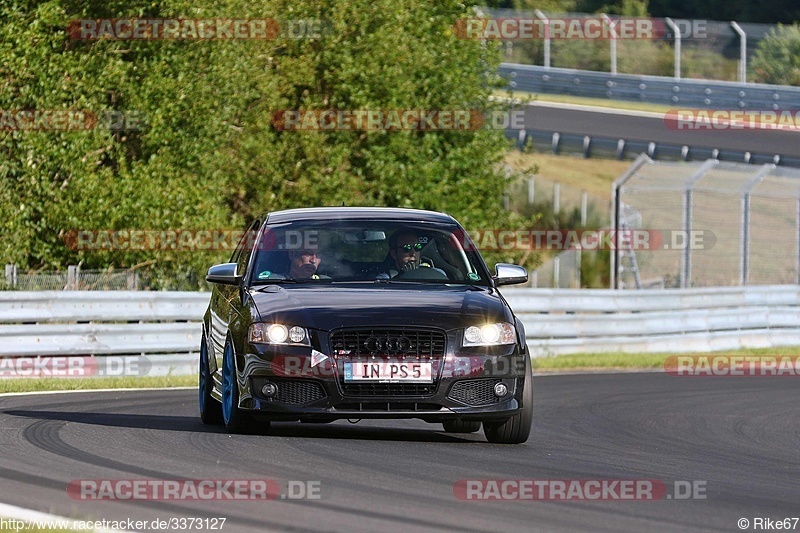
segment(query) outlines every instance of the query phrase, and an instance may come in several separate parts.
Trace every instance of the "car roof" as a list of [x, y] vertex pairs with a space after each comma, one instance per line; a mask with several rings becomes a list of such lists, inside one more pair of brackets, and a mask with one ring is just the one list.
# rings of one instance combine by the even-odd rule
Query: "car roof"
[[427, 222], [435, 222], [452, 224], [457, 222], [448, 214], [432, 211], [402, 208], [374, 207], [319, 207], [315, 208], [304, 208], [292, 209], [268, 213], [268, 223], [280, 223], [304, 220], [362, 219], [374, 219], [390, 221]]

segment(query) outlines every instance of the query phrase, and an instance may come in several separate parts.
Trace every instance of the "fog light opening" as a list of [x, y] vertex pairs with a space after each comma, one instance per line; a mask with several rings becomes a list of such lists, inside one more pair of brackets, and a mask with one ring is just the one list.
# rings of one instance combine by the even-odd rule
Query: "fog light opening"
[[277, 395], [278, 390], [277, 386], [273, 383], [267, 382], [262, 386], [261, 391], [264, 396], [271, 398]]
[[504, 383], [500, 382], [494, 385], [494, 392], [496, 396], [501, 397], [503, 397], [508, 394], [508, 388]]

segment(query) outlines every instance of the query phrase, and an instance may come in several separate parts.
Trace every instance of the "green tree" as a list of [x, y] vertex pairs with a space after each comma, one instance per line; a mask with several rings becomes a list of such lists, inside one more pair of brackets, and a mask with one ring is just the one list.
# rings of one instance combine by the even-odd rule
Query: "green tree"
[[779, 24], [777, 28], [773, 29], [759, 44], [753, 56], [750, 67], [755, 76], [755, 81], [759, 82], [786, 85], [800, 85], [800, 27], [796, 24], [785, 26]]

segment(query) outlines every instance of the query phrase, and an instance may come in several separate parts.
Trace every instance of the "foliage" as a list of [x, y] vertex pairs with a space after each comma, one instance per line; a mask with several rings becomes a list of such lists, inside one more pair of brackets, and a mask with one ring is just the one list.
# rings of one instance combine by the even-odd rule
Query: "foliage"
[[[468, 227], [520, 224], [519, 217], [503, 212], [501, 198], [507, 182], [497, 166], [508, 146], [500, 130], [421, 132], [306, 132], [276, 131], [270, 120], [278, 110], [325, 109], [501, 109], [501, 105], [488, 98], [499, 83], [494, 74], [499, 63], [498, 44], [456, 38], [452, 30], [456, 19], [472, 16], [471, 9], [455, 1], [391, 0], [317, 0], [264, 2], [167, 0], [157, 3], [141, 0], [84, 1], [55, 0], [9, 2], [0, 6], [0, 110], [132, 110], [144, 116], [145, 128], [139, 131], [0, 131], [0, 262], [15, 262], [23, 269], [56, 269], [81, 262], [84, 268], [126, 267], [148, 263], [154, 279], [167, 279], [166, 272], [182, 272], [188, 283], [201, 286], [202, 273], [212, 261], [225, 260], [229, 252], [183, 252], [172, 250], [74, 250], [65, 245], [65, 235], [79, 229], [239, 229], [256, 213], [289, 207], [342, 204], [400, 206], [449, 211]], [[161, 40], [157, 41], [71, 40], [66, 28], [70, 19], [123, 18], [241, 18], [316, 19], [325, 21], [328, 29], [321, 38], [230, 41]]]
[[750, 67], [755, 74], [755, 81], [759, 82], [786, 85], [800, 85], [800, 25], [794, 24], [790, 26], [779, 25], [771, 31], [760, 43], [753, 56]]

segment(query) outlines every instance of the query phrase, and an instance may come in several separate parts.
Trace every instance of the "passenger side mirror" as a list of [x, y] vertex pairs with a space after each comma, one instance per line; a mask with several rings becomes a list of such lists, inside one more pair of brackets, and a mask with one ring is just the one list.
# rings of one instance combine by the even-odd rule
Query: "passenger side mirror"
[[524, 283], [528, 281], [528, 274], [526, 269], [522, 266], [505, 263], [496, 263], [496, 273], [493, 278], [498, 286]]
[[231, 285], [238, 285], [243, 277], [236, 274], [237, 267], [237, 263], [222, 263], [224, 264], [213, 265], [208, 271], [206, 278], [207, 281], [213, 283]]

